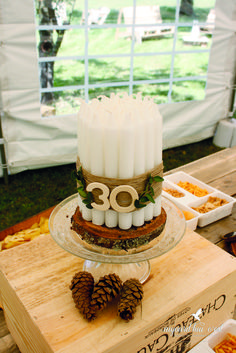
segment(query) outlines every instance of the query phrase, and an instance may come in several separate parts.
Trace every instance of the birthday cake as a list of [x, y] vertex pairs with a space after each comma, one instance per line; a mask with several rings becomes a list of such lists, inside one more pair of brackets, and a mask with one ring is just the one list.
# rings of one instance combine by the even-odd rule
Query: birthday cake
[[119, 95], [111, 94], [110, 98], [103, 96], [94, 99], [89, 103], [81, 102], [80, 110], [78, 116], [78, 148], [77, 169], [78, 205], [71, 220], [73, 230], [87, 243], [110, 249], [120, 249], [127, 250], [140, 247], [162, 238], [167, 216], [161, 205], [162, 177], [163, 173], [162, 154], [162, 119], [157, 106], [150, 97], [143, 97], [139, 94], [130, 96], [126, 94]]

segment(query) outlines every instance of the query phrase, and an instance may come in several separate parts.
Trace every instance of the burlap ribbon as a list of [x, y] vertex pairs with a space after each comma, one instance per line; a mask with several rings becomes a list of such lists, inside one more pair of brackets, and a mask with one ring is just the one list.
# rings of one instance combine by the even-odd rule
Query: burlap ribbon
[[[109, 188], [110, 192], [116, 187], [123, 185], [128, 185], [132, 186], [136, 190], [139, 195], [143, 193], [147, 184], [147, 180], [151, 174], [152, 177], [157, 176], [163, 177], [163, 162], [145, 173], [136, 176], [132, 178], [121, 179], [117, 178], [109, 178], [101, 176], [97, 176], [92, 174], [85, 169], [81, 164], [81, 163], [78, 157], [76, 165], [77, 170], [82, 167], [83, 176], [87, 185], [94, 182], [98, 182], [104, 184]], [[124, 207], [130, 204], [131, 200], [129, 193], [125, 192], [120, 192], [117, 197], [117, 202], [120, 206]], [[152, 186], [154, 191], [154, 199], [161, 194], [162, 186], [162, 182], [153, 182]], [[102, 203], [98, 198], [101, 193], [100, 189], [94, 189], [93, 194], [94, 202], [100, 204]]]

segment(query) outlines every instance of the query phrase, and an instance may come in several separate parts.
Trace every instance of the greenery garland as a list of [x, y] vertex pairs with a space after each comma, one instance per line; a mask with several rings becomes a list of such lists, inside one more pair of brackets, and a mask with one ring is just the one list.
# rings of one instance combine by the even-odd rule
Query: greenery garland
[[85, 204], [88, 209], [93, 209], [93, 208], [91, 204], [93, 201], [93, 197], [92, 192], [87, 192], [86, 189], [86, 184], [85, 180], [83, 176], [82, 169], [82, 167], [81, 166], [77, 172], [76, 177], [76, 178], [78, 182], [79, 186], [80, 185], [77, 190], [78, 190], [79, 195], [83, 198], [82, 202]]
[[[154, 191], [152, 186], [153, 182], [161, 182], [165, 180], [162, 177], [158, 176], [153, 176], [149, 175], [145, 189], [139, 196], [139, 199], [135, 200], [134, 204], [137, 209], [143, 208], [144, 207], [148, 205], [146, 203], [150, 201], [150, 202], [155, 203], [155, 201], [153, 197], [154, 195]], [[80, 167], [76, 174], [76, 178], [78, 182], [79, 186], [77, 190], [78, 190], [79, 195], [83, 198], [82, 202], [86, 205], [87, 208], [92, 209], [91, 203], [94, 201], [93, 198], [92, 192], [87, 192], [86, 189], [86, 183], [83, 175], [82, 168], [83, 167]]]
[[152, 185], [154, 181], [157, 182], [161, 182], [165, 180], [163, 178], [159, 176], [155, 176], [153, 177], [150, 175], [149, 175], [145, 189], [143, 193], [141, 194], [140, 195], [138, 200], [135, 200], [134, 204], [137, 209], [145, 207], [147, 202], [151, 201], [149, 202], [155, 203], [155, 201], [153, 197], [154, 195], [154, 191]]

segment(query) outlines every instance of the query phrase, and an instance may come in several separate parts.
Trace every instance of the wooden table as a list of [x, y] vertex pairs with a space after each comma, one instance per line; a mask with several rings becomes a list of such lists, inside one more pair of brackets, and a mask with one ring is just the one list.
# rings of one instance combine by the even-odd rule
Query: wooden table
[[[236, 145], [235, 147], [224, 150], [181, 167], [168, 172], [165, 174], [170, 174], [177, 171], [183, 171], [216, 188], [223, 192], [235, 197], [236, 195]], [[221, 238], [223, 235], [236, 230], [236, 206], [235, 204], [232, 214], [225, 218], [203, 228], [197, 228], [195, 232], [227, 251], [230, 251], [227, 245]], [[0, 353], [17, 353], [19, 350], [7, 328], [4, 318], [3, 311], [0, 311]]]

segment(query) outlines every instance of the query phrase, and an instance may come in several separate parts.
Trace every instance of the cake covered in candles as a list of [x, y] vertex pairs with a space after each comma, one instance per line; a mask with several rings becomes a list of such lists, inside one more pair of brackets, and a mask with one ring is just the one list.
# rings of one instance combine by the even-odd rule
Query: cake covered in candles
[[139, 247], [161, 239], [166, 221], [166, 212], [161, 206], [161, 198], [163, 166], [162, 161], [162, 117], [157, 106], [150, 97], [144, 97], [140, 94], [130, 96], [126, 94], [120, 95], [111, 94], [110, 98], [101, 96], [87, 104], [82, 100], [78, 118], [78, 148], [77, 171], [78, 195], [78, 206], [72, 218], [72, 229], [76, 231], [83, 240], [90, 244], [112, 249], [122, 249], [127, 250]]

